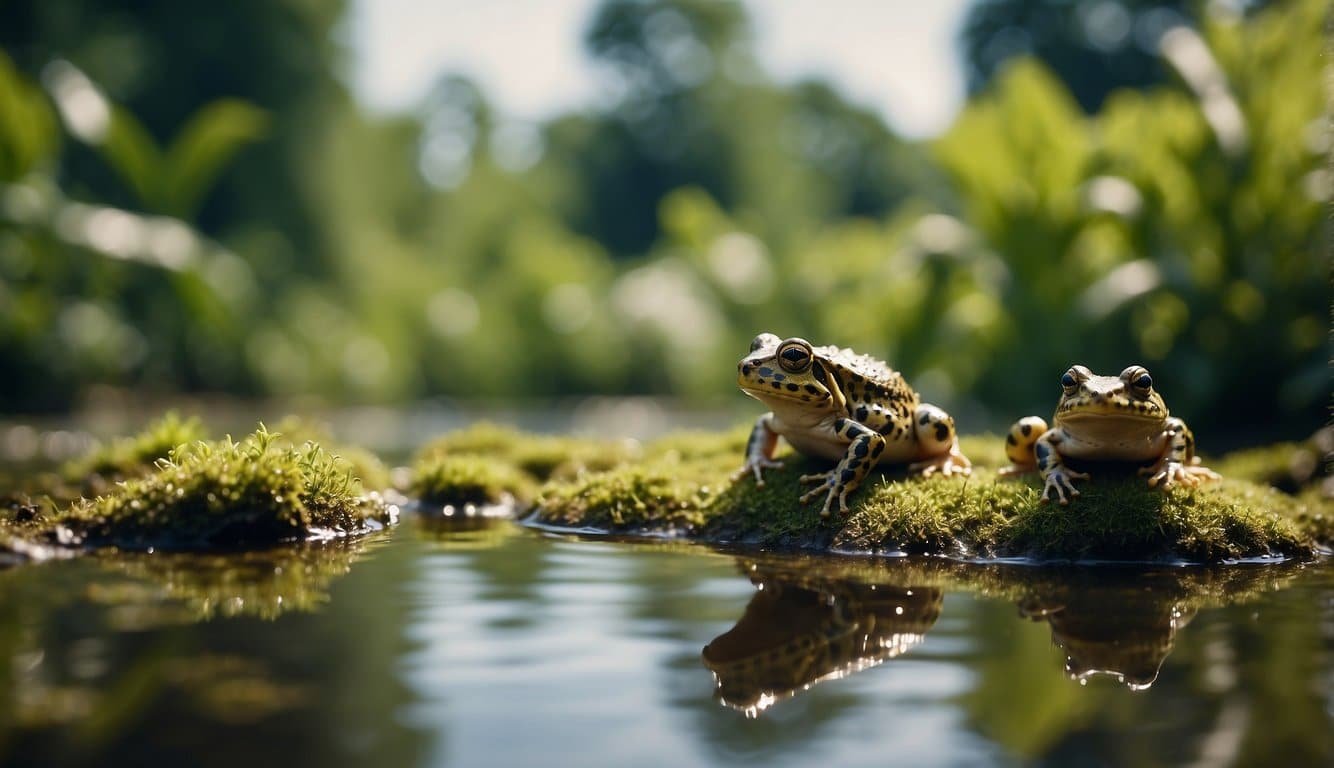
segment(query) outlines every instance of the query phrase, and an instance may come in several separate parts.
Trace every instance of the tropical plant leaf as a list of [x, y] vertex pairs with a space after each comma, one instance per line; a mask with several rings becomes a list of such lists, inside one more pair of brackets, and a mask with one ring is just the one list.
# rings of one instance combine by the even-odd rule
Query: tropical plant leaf
[[157, 143], [147, 129], [131, 112], [119, 105], [113, 105], [111, 123], [104, 140], [97, 148], [125, 185], [129, 187], [146, 209], [157, 212], [164, 210], [161, 177], [163, 162], [162, 153]]
[[11, 181], [21, 178], [54, 152], [58, 139], [54, 113], [39, 88], [21, 75], [6, 55], [0, 50], [0, 180]]
[[187, 219], [192, 218], [202, 200], [230, 159], [245, 145], [259, 140], [265, 135], [268, 125], [268, 114], [252, 104], [236, 99], [220, 99], [209, 104], [194, 113], [167, 150], [162, 175], [166, 212]]

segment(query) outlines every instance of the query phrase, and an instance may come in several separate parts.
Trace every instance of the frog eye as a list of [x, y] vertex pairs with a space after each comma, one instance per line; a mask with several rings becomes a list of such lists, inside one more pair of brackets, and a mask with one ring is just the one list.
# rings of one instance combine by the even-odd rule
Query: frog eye
[[776, 344], [779, 342], [778, 337], [771, 333], [761, 333], [754, 338], [750, 345], [750, 352], [754, 352], [765, 346]]
[[795, 338], [783, 342], [777, 352], [778, 363], [783, 369], [793, 373], [799, 373], [810, 367], [812, 359], [812, 346], [803, 339]]
[[1066, 371], [1061, 378], [1061, 383], [1064, 391], [1067, 395], [1073, 393], [1081, 382], [1086, 380], [1091, 376], [1091, 372], [1083, 366], [1079, 365], [1075, 365]]
[[1135, 389], [1137, 393], [1146, 394], [1152, 389], [1153, 383], [1152, 377], [1147, 370], [1141, 366], [1136, 365], [1129, 367], [1122, 372], [1121, 378], [1128, 383]]

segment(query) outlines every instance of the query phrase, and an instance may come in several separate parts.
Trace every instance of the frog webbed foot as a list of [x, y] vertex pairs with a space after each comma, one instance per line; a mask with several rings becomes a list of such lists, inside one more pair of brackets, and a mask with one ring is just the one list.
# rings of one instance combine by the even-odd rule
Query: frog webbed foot
[[1060, 505], [1067, 505], [1072, 498], [1080, 495], [1080, 491], [1074, 487], [1072, 480], [1090, 478], [1087, 473], [1075, 471], [1065, 467], [1059, 467], [1046, 471], [1044, 488], [1040, 503], [1047, 503], [1053, 499], [1053, 495]]
[[1198, 457], [1194, 457], [1192, 463], [1188, 464], [1169, 458], [1161, 459], [1152, 465], [1139, 469], [1139, 475], [1148, 477], [1148, 486], [1167, 488], [1178, 483], [1187, 487], [1196, 487], [1206, 482], [1221, 480], [1222, 476], [1207, 467], [1200, 466]]
[[745, 464], [731, 476], [734, 483], [749, 474], [754, 474], [757, 487], [765, 485], [762, 473], [762, 469], [777, 469], [783, 466], [782, 462], [772, 459], [779, 434], [773, 429], [773, 413], [766, 413], [758, 418], [749, 437], [745, 452]]
[[1194, 454], [1194, 436], [1183, 421], [1177, 418], [1171, 418], [1167, 422], [1168, 449], [1164, 455], [1152, 464], [1139, 470], [1140, 474], [1149, 476], [1148, 486], [1167, 488], [1177, 483], [1187, 487], [1195, 487], [1205, 482], [1220, 480], [1222, 475], [1200, 465], [1200, 458]]
[[816, 486], [802, 495], [799, 502], [804, 504], [824, 494], [825, 500], [820, 513], [823, 518], [831, 515], [831, 505], [837, 500], [837, 512], [841, 515], [847, 511], [846, 497], [852, 489], [848, 484], [839, 482], [840, 476], [840, 469], [836, 468], [827, 472], [810, 474], [801, 476], [798, 480], [803, 484]]
[[731, 478], [734, 482], [742, 479], [749, 474], [754, 475], [757, 486], [764, 486], [765, 482], [762, 475], [762, 469], [781, 469], [784, 462], [760, 456], [748, 459], [742, 468], [733, 473]]
[[949, 452], [910, 464], [908, 468], [910, 472], [919, 473], [924, 477], [928, 477], [938, 472], [943, 476], [948, 477], [952, 475], [970, 475], [972, 469], [971, 462], [960, 451], [956, 441]]

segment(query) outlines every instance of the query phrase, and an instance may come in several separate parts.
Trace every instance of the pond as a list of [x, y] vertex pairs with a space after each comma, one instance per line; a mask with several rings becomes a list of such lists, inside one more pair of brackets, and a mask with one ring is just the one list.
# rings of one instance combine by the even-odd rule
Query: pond
[[360, 542], [311, 544], [231, 557], [178, 555], [96, 556], [0, 570], [0, 765], [718, 765], [1239, 764], [1329, 765], [1334, 754], [1334, 571], [1327, 563], [1203, 568], [1042, 568], [1013, 564], [968, 565], [937, 560], [785, 557], [554, 536], [505, 521], [462, 530], [409, 518], [396, 528]]

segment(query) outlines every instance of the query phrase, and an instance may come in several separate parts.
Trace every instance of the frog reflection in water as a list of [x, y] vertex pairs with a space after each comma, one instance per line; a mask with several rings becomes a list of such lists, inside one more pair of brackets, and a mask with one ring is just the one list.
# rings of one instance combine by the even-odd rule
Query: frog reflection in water
[[743, 391], [773, 409], [758, 419], [747, 444], [745, 464], [736, 476], [753, 473], [759, 486], [763, 484], [762, 469], [782, 466], [773, 458], [778, 435], [784, 437], [795, 449], [808, 456], [839, 461], [832, 471], [802, 476], [800, 482], [817, 485], [800, 498], [803, 503], [823, 495], [822, 516], [847, 510], [847, 496], [857, 488], [878, 461], [910, 462], [909, 471], [930, 475], [970, 474], [971, 463], [959, 450], [953, 419], [938, 407], [923, 403], [901, 375], [877, 359], [832, 346], [815, 347], [801, 338], [782, 339], [765, 332], [752, 341], [749, 354], [738, 363], [738, 384]]
[[708, 644], [703, 650], [704, 663], [714, 673], [717, 697], [726, 705], [753, 716], [780, 699], [790, 697], [821, 681], [841, 678], [898, 656], [921, 642], [940, 614], [943, 596], [940, 589], [865, 584], [847, 581], [804, 579], [774, 571], [748, 570], [757, 590], [734, 627]]
[[1019, 603], [1019, 614], [1034, 621], [1046, 621], [1050, 624], [1052, 641], [1065, 653], [1065, 671], [1071, 679], [1083, 682], [1100, 675], [1112, 677], [1133, 690], [1148, 689], [1157, 679], [1162, 665], [1173, 648], [1176, 633], [1194, 618], [1195, 610], [1177, 595], [1172, 595], [1173, 579], [1140, 574], [1127, 583], [1101, 584], [1075, 579], [1075, 583], [1031, 595]]
[[1058, 500], [1063, 506], [1080, 493], [1071, 482], [1090, 475], [1066, 467], [1064, 459], [1151, 462], [1139, 472], [1148, 476], [1148, 485], [1165, 488], [1177, 483], [1193, 487], [1205, 481], [1221, 479], [1217, 473], [1199, 465], [1193, 433], [1180, 418], [1170, 417], [1164, 400], [1154, 388], [1150, 373], [1140, 365], [1129, 366], [1116, 377], [1094, 375], [1086, 366], [1074, 365], [1061, 377], [1062, 393], [1051, 430], [1039, 416], [1025, 417], [1012, 426], [1006, 440], [1006, 451], [1012, 465], [1000, 471], [1003, 476], [1038, 470], [1044, 481], [1042, 501]]

